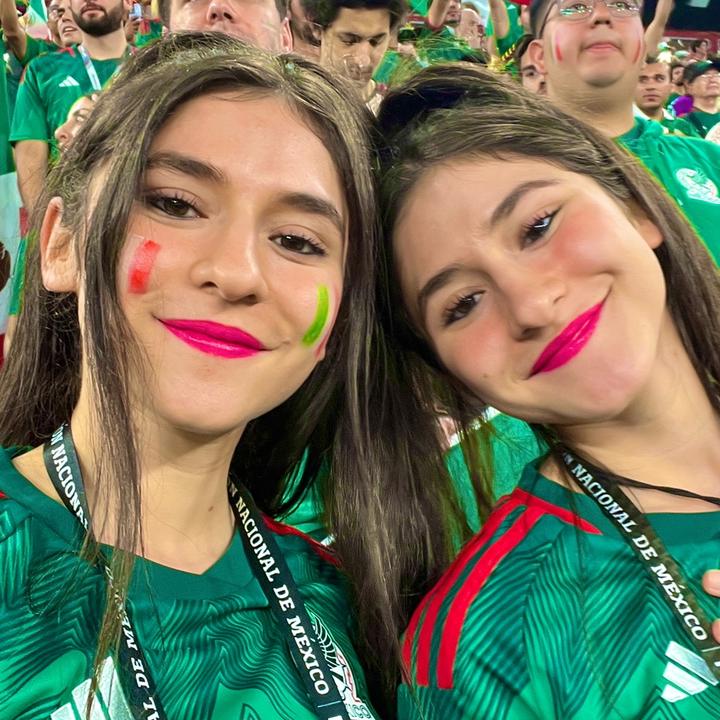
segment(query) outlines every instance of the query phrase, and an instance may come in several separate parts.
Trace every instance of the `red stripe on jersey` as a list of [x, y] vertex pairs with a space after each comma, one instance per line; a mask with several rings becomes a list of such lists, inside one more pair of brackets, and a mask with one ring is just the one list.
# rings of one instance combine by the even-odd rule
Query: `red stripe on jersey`
[[520, 488], [516, 488], [512, 495], [517, 498], [529, 508], [537, 508], [548, 514], [551, 514], [566, 522], [575, 526], [587, 533], [594, 534], [602, 534], [598, 528], [571, 511], [540, 498]]
[[526, 536], [531, 528], [543, 515], [541, 509], [525, 509], [508, 530], [501, 535], [485, 552], [470, 573], [452, 602], [441, 634], [437, 665], [437, 676], [438, 688], [451, 690], [453, 683], [454, 666], [461, 633], [468, 610], [494, 569]]
[[308, 543], [313, 551], [324, 560], [337, 567], [341, 566], [340, 565], [338, 558], [325, 547], [310, 536], [304, 533], [296, 528], [277, 521], [267, 516], [263, 515], [264, 522], [271, 530], [277, 534], [286, 536], [289, 535], [294, 535], [303, 539]]
[[442, 604], [452, 587], [468, 566], [482, 551], [486, 542], [491, 538], [510, 513], [522, 503], [511, 495], [501, 499], [478, 534], [464, 548], [445, 574], [423, 600], [416, 610], [407, 629], [403, 649], [403, 660], [406, 668], [410, 668], [413, 641], [417, 626], [426, 607], [427, 609], [419, 635], [416, 664], [416, 684], [423, 686], [429, 685], [429, 674], [431, 643], [436, 621]]
[[1, 491], [0, 492], [0, 499], [7, 499], [7, 495]]

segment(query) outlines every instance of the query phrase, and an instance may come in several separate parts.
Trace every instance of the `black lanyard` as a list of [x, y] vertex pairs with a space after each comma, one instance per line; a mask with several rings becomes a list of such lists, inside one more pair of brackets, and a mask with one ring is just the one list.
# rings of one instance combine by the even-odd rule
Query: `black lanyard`
[[608, 473], [577, 457], [566, 449], [562, 449], [562, 458], [570, 474], [584, 492], [598, 505], [605, 515], [615, 526], [623, 538], [632, 549], [672, 610], [684, 630], [716, 678], [720, 679], [720, 646], [713, 640], [711, 624], [690, 588], [682, 572], [648, 521], [631, 500], [619, 487], [617, 481]]
[[[282, 554], [247, 491], [228, 479], [228, 492], [247, 555], [254, 574], [261, 586], [286, 639], [291, 655], [304, 684], [308, 696], [320, 720], [349, 720], [348, 714], [325, 658], [307, 610]], [[128, 609], [119, 594], [115, 592], [113, 579], [107, 559], [101, 552], [101, 561], [108, 579], [108, 590], [115, 598], [122, 627], [118, 658], [128, 702], [136, 720], [166, 720], [149, 667], [141, 648]], [[69, 426], [65, 424], [56, 430], [44, 447], [44, 460], [47, 471], [59, 496], [87, 533], [91, 533], [89, 509], [87, 505], [82, 477]]]

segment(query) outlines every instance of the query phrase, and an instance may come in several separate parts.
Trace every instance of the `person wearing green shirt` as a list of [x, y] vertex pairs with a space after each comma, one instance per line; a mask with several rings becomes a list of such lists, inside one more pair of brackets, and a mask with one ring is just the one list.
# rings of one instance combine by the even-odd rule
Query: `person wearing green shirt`
[[563, 109], [616, 141], [639, 159], [663, 186], [685, 214], [716, 262], [720, 262], [720, 147], [699, 139], [666, 134], [662, 126], [644, 118], [634, 117], [633, 104], [641, 67], [644, 61], [645, 41], [639, 6], [636, 2], [617, 2], [598, 0], [579, 5], [571, 0], [535, 0], [531, 6], [531, 24], [535, 38], [528, 50], [535, 66], [545, 74], [549, 99]]
[[[222, 34], [171, 33], [131, 58], [97, 104], [75, 144], [48, 176], [47, 209], [29, 245], [27, 289], [14, 344], [2, 372], [0, 452], [0, 613], [14, 649], [0, 653], [0, 717], [27, 720], [176, 718], [289, 720], [376, 719], [356, 647], [358, 632], [343, 573], [352, 562], [275, 519], [294, 498], [285, 496], [285, 480], [304, 457], [310, 473], [331, 458], [328, 484], [359, 487], [384, 466], [369, 470], [366, 460], [382, 450], [383, 438], [335, 432], [339, 426], [370, 427], [367, 382], [358, 376], [357, 358], [374, 356], [375, 201], [369, 116], [354, 93], [320, 67], [294, 55], [276, 57]], [[20, 386], [32, 402], [17, 403]]]
[[527, 8], [524, 4], [520, 10], [518, 4], [504, 0], [488, 0], [489, 14], [486, 30], [486, 36], [493, 39], [496, 52], [501, 62], [506, 63], [510, 61], [516, 48], [526, 31], [527, 19]]
[[38, 57], [28, 65], [18, 92], [10, 139], [14, 146], [20, 191], [26, 208], [32, 209], [42, 189], [54, 139], [54, 132], [65, 120], [72, 104], [81, 96], [100, 89], [114, 74], [127, 55], [128, 47], [123, 28], [123, 18], [130, 0], [99, 0], [91, 6], [83, 0], [70, 0], [70, 10], [81, 34], [81, 44]]
[[690, 64], [685, 68], [684, 79], [688, 94], [693, 98], [693, 110], [678, 120], [680, 126], [696, 132], [699, 136], [704, 138], [714, 126], [720, 122], [720, 61], [715, 60], [711, 61], [705, 60]]
[[[517, 488], [499, 501], [480, 531], [421, 600], [403, 637], [403, 657], [409, 678], [398, 699], [401, 720], [599, 720], [715, 720], [720, 706], [720, 653], [711, 628], [720, 606], [700, 585], [705, 572], [716, 567], [719, 555], [720, 401], [716, 379], [720, 377], [720, 274], [687, 222], [659, 185], [602, 134], [554, 106], [477, 67], [427, 68], [387, 96], [378, 119], [384, 142], [394, 151], [383, 156], [380, 211], [387, 239], [380, 262], [393, 270], [382, 277], [378, 291], [394, 321], [400, 362], [416, 363], [409, 383], [428, 406], [443, 400], [458, 425], [485, 403], [532, 424], [549, 444], [549, 451], [526, 467]], [[406, 421], [419, 433], [427, 421], [410, 412]]]
[[635, 104], [644, 116], [661, 124], [669, 133], [685, 135], [691, 137], [701, 137], [695, 129], [673, 117], [665, 108], [672, 86], [670, 75], [670, 65], [653, 57], [648, 57], [640, 71], [635, 97]]

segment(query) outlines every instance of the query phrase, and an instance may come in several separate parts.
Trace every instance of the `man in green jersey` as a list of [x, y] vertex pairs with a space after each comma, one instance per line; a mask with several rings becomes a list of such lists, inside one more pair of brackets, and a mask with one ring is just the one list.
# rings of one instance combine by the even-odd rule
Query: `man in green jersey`
[[588, 0], [580, 4], [573, 0], [535, 0], [531, 6], [531, 25], [535, 38], [528, 51], [534, 64], [546, 77], [549, 98], [562, 108], [611, 137], [637, 157], [665, 188], [682, 210], [717, 263], [720, 256], [720, 147], [699, 139], [666, 134], [662, 126], [650, 120], [633, 116], [633, 100], [646, 45], [639, 6], [634, 0]]
[[648, 57], [641, 69], [635, 96], [635, 103], [639, 110], [647, 117], [658, 122], [670, 132], [693, 137], [699, 137], [698, 133], [690, 126], [681, 126], [680, 121], [673, 117], [665, 108], [666, 103], [672, 89], [672, 85], [669, 65], [653, 57]]
[[690, 64], [684, 70], [684, 80], [687, 91], [693, 100], [693, 110], [678, 121], [682, 123], [682, 127], [691, 128], [704, 138], [720, 120], [720, 61], [715, 60], [711, 61], [706, 60]]
[[82, 43], [78, 46], [38, 57], [28, 65], [19, 91], [12, 123], [11, 140], [14, 144], [19, 187], [26, 208], [31, 209], [41, 191], [47, 169], [54, 132], [65, 120], [70, 108], [79, 97], [100, 89], [114, 74], [126, 55], [128, 48], [122, 20], [129, 10], [130, 0], [70, 0], [70, 8], [74, 19], [80, 30]]
[[[438, 585], [426, 597], [416, 611], [404, 637], [403, 655], [409, 667], [413, 693], [403, 686], [399, 694], [400, 720], [477, 720], [620, 720], [717, 720], [720, 703], [720, 685], [689, 640], [680, 622], [638, 565], [635, 554], [595, 501], [542, 476], [535, 465], [528, 465], [517, 489], [501, 501], [480, 532], [464, 549]], [[711, 617], [719, 616], [720, 602], [700, 591], [699, 577], [717, 562], [719, 512], [695, 514], [653, 514], [652, 523], [686, 576], [704, 611]]]

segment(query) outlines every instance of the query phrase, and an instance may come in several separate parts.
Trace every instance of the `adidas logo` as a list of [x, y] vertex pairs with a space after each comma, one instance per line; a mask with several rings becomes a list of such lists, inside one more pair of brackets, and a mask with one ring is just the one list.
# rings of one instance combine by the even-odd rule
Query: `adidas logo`
[[59, 83], [58, 87], [79, 87], [79, 84], [76, 79], [69, 75], [68, 75], [63, 81]]
[[714, 676], [704, 660], [686, 648], [671, 640], [665, 653], [669, 660], [662, 677], [669, 682], [662, 691], [662, 698], [669, 702], [674, 703], [693, 695], [697, 695], [711, 686], [718, 685], [718, 680]]

